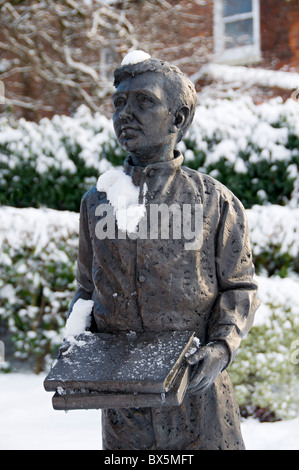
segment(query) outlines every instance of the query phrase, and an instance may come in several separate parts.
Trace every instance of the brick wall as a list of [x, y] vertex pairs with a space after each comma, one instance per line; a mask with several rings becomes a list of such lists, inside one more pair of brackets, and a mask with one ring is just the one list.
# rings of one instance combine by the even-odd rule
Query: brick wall
[[299, 5], [294, 6], [290, 12], [289, 11], [289, 16], [291, 16], [290, 23], [289, 35], [289, 39], [290, 47], [292, 51], [291, 63], [290, 65], [295, 68], [298, 73], [299, 71]]
[[263, 58], [263, 63], [259, 65], [266, 68], [279, 69], [285, 66], [296, 68], [299, 72], [299, 5], [294, 1], [288, 2], [285, 0], [261, 0], [261, 46]]

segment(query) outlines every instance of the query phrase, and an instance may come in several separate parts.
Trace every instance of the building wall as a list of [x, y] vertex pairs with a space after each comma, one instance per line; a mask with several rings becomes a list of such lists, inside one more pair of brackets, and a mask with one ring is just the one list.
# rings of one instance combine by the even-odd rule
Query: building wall
[[[157, 11], [146, 9], [146, 2], [142, 2], [143, 8], [137, 8], [130, 19], [136, 29], [135, 33], [141, 48], [151, 48], [152, 56], [165, 58], [171, 62], [175, 62], [185, 73], [191, 75], [197, 72], [213, 55], [213, 33], [214, 29], [213, 0], [198, 1], [180, 0], [167, 0], [174, 8], [161, 14], [157, 5]], [[261, 26], [261, 43], [262, 61], [254, 65], [257, 67], [278, 70], [282, 68], [295, 70], [299, 72], [299, 4], [297, 0], [260, 0]], [[40, 78], [31, 73], [21, 74], [16, 72], [5, 81], [6, 91], [17, 95], [30, 96], [37, 100], [42, 96], [46, 96], [46, 102], [54, 105], [54, 112], [39, 108], [34, 110], [18, 107], [14, 109], [16, 116], [22, 115], [29, 119], [37, 120], [44, 116], [50, 117], [54, 114], [70, 114], [78, 104], [68, 89], [57, 89], [54, 84], [46, 83]], [[0, 41], [6, 41], [0, 30]], [[11, 53], [7, 52], [7, 58], [11, 57]]]
[[290, 65], [295, 68], [298, 73], [299, 71], [299, 5], [295, 5], [289, 13], [289, 15], [291, 18], [289, 22], [290, 23], [289, 36], [289, 41], [292, 52], [291, 63]]
[[299, 7], [294, 3], [283, 0], [261, 0], [261, 47], [263, 59], [262, 66], [266, 68], [274, 69], [278, 69], [289, 66], [299, 68], [299, 53], [298, 49], [299, 35]]

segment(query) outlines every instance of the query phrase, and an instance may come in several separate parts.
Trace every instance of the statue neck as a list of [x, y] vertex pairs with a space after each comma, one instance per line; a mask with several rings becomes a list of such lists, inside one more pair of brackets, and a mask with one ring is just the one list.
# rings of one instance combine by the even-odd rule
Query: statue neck
[[147, 152], [137, 153], [130, 153], [129, 156], [131, 161], [134, 166], [140, 166], [145, 167], [152, 164], [165, 162], [170, 161], [174, 159], [174, 150], [173, 146], [168, 146], [170, 147], [166, 147], [161, 151], [156, 151], [155, 149], [151, 149]]

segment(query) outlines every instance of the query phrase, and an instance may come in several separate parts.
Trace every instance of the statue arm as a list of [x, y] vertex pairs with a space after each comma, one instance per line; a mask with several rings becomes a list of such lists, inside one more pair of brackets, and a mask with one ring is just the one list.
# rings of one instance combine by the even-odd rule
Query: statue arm
[[233, 361], [242, 339], [249, 331], [253, 323], [255, 312], [259, 305], [257, 297], [257, 284], [253, 278], [254, 272], [246, 213], [240, 201], [232, 195], [232, 201], [225, 200], [223, 205], [217, 240], [217, 250], [216, 259], [219, 288], [219, 295], [214, 309], [211, 315], [209, 327], [208, 336], [210, 342], [219, 341], [225, 344], [229, 353], [228, 365]]
[[208, 332], [208, 343], [187, 359], [189, 365], [194, 366], [189, 384], [190, 392], [204, 391], [210, 387], [216, 378], [234, 359], [242, 339], [250, 329], [253, 323], [255, 311], [259, 305], [256, 295], [257, 285], [253, 279], [254, 267], [252, 263], [250, 243], [245, 210], [239, 201], [235, 198], [231, 201], [225, 201], [217, 235], [217, 250], [216, 259], [219, 293], [215, 307], [210, 316]]
[[88, 217], [86, 207], [86, 195], [82, 198], [80, 210], [79, 235], [79, 243], [77, 265], [77, 288], [69, 308], [68, 315], [69, 316], [72, 310], [74, 303], [79, 299], [90, 300], [93, 294], [94, 288], [92, 277], [92, 265], [93, 253], [89, 230]]

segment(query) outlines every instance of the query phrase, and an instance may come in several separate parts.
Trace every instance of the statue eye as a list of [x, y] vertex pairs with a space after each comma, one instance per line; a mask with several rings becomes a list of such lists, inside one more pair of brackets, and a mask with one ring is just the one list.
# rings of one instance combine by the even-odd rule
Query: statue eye
[[148, 96], [143, 94], [139, 94], [137, 97], [137, 100], [140, 106], [143, 107], [150, 107], [154, 105], [154, 102], [152, 98]]
[[124, 97], [118, 97], [114, 100], [113, 104], [115, 109], [119, 109], [124, 107], [126, 105], [126, 101]]

